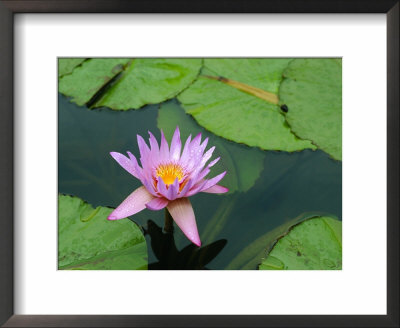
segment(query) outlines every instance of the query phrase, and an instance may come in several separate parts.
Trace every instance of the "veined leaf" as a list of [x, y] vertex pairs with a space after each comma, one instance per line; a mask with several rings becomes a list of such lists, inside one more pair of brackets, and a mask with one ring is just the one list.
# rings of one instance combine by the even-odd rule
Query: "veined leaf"
[[327, 216], [315, 217], [304, 221], [290, 228], [288, 232], [279, 238], [259, 267], [260, 270], [274, 270], [278, 269], [289, 270], [340, 270], [342, 267], [342, 222], [334, 218]]
[[337, 160], [342, 160], [342, 66], [341, 59], [326, 59], [296, 59], [291, 62], [284, 73], [284, 79], [281, 85], [279, 94], [281, 104], [285, 104], [288, 108], [286, 115], [286, 119], [292, 130], [298, 137], [310, 140], [316, 145]]
[[67, 96], [71, 97], [71, 101], [81, 106], [87, 103], [98, 93], [100, 89], [105, 88], [108, 83], [116, 76], [123, 71], [124, 67], [128, 62], [129, 58], [99, 58], [95, 59], [88, 59], [80, 66], [75, 68], [71, 74], [61, 77], [59, 81], [59, 92]]
[[168, 59], [150, 58], [129, 59], [125, 58], [98, 58], [87, 60], [70, 74], [60, 79], [59, 91], [67, 96], [72, 97], [72, 101], [79, 105], [88, 104], [92, 107], [100, 107], [105, 106], [115, 110], [137, 109], [147, 104], [156, 104], [174, 97], [189, 85], [198, 76], [202, 63], [202, 59], [166, 58]]
[[59, 58], [58, 61], [58, 76], [61, 77], [67, 74], [70, 74], [74, 69], [76, 67], [85, 61], [85, 58]]
[[107, 217], [112, 210], [111, 208], [103, 207], [98, 207], [95, 209], [89, 204], [77, 197], [63, 195], [59, 195], [58, 240], [58, 263], [59, 269], [113, 270], [126, 270], [147, 269], [147, 250], [145, 238], [140, 229], [137, 225], [128, 219], [113, 221], [108, 221]]
[[[186, 112], [192, 115], [200, 125], [217, 135], [233, 141], [267, 150], [297, 151], [307, 148], [316, 149], [309, 140], [301, 140], [292, 133], [279, 106], [264, 97], [259, 95], [261, 91], [253, 92], [255, 88], [277, 94], [283, 71], [291, 59], [205, 59], [205, 68], [199, 78], [187, 89], [178, 96]], [[218, 76], [234, 80], [237, 86], [225, 82], [224, 79], [214, 79], [209, 76]], [[247, 84], [247, 89], [242, 85]]]

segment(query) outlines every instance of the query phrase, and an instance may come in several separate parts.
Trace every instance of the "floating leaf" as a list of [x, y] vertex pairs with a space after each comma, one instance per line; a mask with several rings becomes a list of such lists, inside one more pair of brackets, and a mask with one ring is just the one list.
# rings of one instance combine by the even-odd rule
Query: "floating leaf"
[[226, 269], [239, 269], [246, 270], [255, 269], [260, 263], [261, 258], [265, 255], [265, 250], [270, 249], [278, 237], [285, 233], [290, 227], [311, 217], [315, 217], [315, 214], [305, 213], [284, 223], [259, 237], [241, 251], [236, 256], [228, 265]]
[[236, 58], [232, 59], [205, 59], [205, 65], [213, 74], [238, 81], [245, 84], [277, 94], [282, 78], [282, 73], [292, 59], [288, 58], [283, 58], [279, 59], [275, 58], [270, 59], [266, 58], [255, 58], [247, 59]]
[[279, 238], [259, 267], [262, 270], [273, 270], [277, 269], [292, 270], [337, 270], [342, 268], [342, 225], [341, 221], [327, 216], [315, 217], [304, 221], [292, 227], [286, 234]]
[[74, 68], [81, 64], [85, 59], [86, 58], [59, 58], [58, 61], [58, 76], [61, 77], [72, 72]]
[[176, 126], [179, 126], [181, 134], [181, 139], [185, 140], [191, 133], [193, 137], [200, 132], [202, 133], [202, 139], [209, 137], [209, 144], [217, 146], [212, 158], [222, 157], [219, 162], [211, 171], [213, 176], [227, 170], [228, 172], [222, 181], [221, 184], [229, 188], [229, 193], [236, 191], [246, 191], [251, 188], [259, 176], [263, 168], [264, 153], [257, 149], [235, 144], [217, 137], [197, 125], [195, 121], [188, 115], [184, 111], [178, 103], [172, 101], [162, 105], [160, 109], [157, 124], [159, 128], [163, 130], [167, 138], [171, 139]]
[[124, 69], [124, 65], [128, 63], [129, 59], [125, 58], [99, 58], [95, 59], [88, 59], [80, 66], [74, 69], [75, 70], [71, 74], [63, 76], [59, 81], [59, 92], [67, 96], [71, 97], [71, 100], [80, 106], [85, 104], [92, 100], [99, 91], [104, 88]]
[[314, 144], [332, 156], [334, 159], [341, 160], [342, 156], [342, 67], [340, 59], [295, 59], [289, 65], [284, 74], [284, 79], [280, 88], [280, 102], [288, 107], [288, 111], [286, 115], [286, 119], [294, 133], [301, 138], [305, 139], [312, 140]]
[[61, 79], [59, 85], [60, 92], [71, 97], [73, 101], [79, 105], [88, 104], [92, 107], [100, 107], [105, 106], [117, 110], [137, 109], [147, 104], [156, 104], [174, 97], [189, 85], [198, 76], [202, 63], [202, 59], [176, 59], [172, 58], [164, 59], [141, 58], [137, 59], [89, 59], [82, 66], [75, 69], [72, 74], [66, 76]]
[[116, 270], [124, 270], [147, 269], [147, 249], [145, 239], [141, 231], [137, 225], [128, 219], [116, 221], [109, 221], [106, 219], [113, 209], [105, 207], [98, 207], [95, 209], [89, 204], [77, 197], [59, 195], [59, 208], [58, 229], [59, 233], [58, 252], [58, 263], [59, 269]]
[[[187, 89], [178, 96], [186, 112], [192, 115], [199, 124], [215, 134], [236, 142], [269, 150], [297, 151], [307, 148], [316, 149], [309, 140], [301, 140], [292, 133], [279, 106], [256, 96], [258, 92], [252, 92], [250, 87], [246, 93], [243, 84], [277, 94], [282, 77], [282, 72], [291, 59], [206, 59], [204, 69], [201, 76]], [[229, 85], [222, 80], [216, 80], [206, 76], [222, 76], [241, 84], [240, 90], [236, 87]]]

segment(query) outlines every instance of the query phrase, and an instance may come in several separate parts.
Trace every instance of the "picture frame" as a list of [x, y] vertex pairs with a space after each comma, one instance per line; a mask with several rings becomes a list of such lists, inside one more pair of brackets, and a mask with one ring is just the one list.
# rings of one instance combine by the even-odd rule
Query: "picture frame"
[[[336, 0], [323, 1], [317, 0], [307, 1], [291, 0], [253, 1], [237, 0], [226, 2], [205, 1], [189, 3], [182, 1], [127, 1], [99, 0], [87, 1], [43, 0], [35, 1], [3, 0], [0, 4], [0, 60], [2, 67], [0, 78], [0, 106], [1, 110], [0, 131], [0, 148], [2, 152], [0, 159], [0, 205], [2, 209], [0, 225], [0, 323], [5, 327], [111, 327], [143, 327], [156, 326], [197, 327], [201, 326], [216, 327], [222, 326], [237, 327], [298, 327], [302, 326], [315, 327], [349, 326], [354, 327], [399, 327], [399, 321], [399, 259], [399, 121], [399, 1], [393, 0], [342, 1]], [[275, 315], [240, 315], [236, 316], [220, 315], [207, 316], [199, 315], [131, 315], [14, 315], [14, 263], [13, 259], [14, 235], [13, 225], [14, 215], [14, 161], [13, 66], [13, 28], [14, 14], [24, 13], [128, 13], [385, 13], [387, 18], [387, 315], [325, 315], [293, 315], [289, 316]]]

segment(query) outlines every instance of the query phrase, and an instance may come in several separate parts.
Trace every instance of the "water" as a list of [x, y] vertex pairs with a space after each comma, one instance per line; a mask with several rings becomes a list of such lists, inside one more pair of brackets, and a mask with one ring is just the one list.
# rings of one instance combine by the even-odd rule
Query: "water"
[[[163, 233], [164, 211], [154, 211], [144, 210], [131, 218], [145, 230], [148, 247], [150, 269], [256, 269], [266, 246], [264, 235], [296, 218], [301, 219], [312, 213], [329, 213], [341, 219], [342, 207], [342, 162], [335, 161], [322, 151], [307, 150], [293, 153], [255, 150], [243, 145], [238, 145], [213, 135], [207, 148], [216, 143], [221, 147], [238, 153], [254, 152], [263, 167], [258, 178], [248, 191], [221, 195], [201, 193], [190, 198], [196, 216], [199, 232], [203, 245], [201, 250], [191, 244], [176, 225], [173, 235]], [[106, 108], [92, 110], [72, 104], [66, 97], [59, 95], [59, 147], [58, 157], [59, 177], [59, 192], [80, 197], [94, 206], [105, 206], [116, 207], [135, 189], [141, 186], [140, 182], [119, 166], [109, 155], [110, 150], [124, 153], [128, 150], [138, 157], [136, 134], [140, 134], [147, 140], [147, 131], [151, 131], [159, 138], [157, 119], [159, 112], [159, 105], [150, 105], [139, 110], [121, 111], [113, 111]], [[176, 101], [170, 101], [167, 105], [178, 111], [187, 119]], [[200, 130], [206, 135], [212, 135], [200, 127], [191, 119], [190, 124]], [[215, 171], [214, 175], [224, 169], [223, 162]], [[240, 164], [236, 159], [235, 168], [240, 171]], [[224, 185], [224, 180], [219, 184]]]

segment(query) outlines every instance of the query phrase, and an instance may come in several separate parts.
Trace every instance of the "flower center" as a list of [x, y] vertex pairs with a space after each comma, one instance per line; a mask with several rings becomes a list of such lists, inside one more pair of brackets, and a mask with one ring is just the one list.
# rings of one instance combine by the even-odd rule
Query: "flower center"
[[174, 163], [170, 163], [168, 164], [161, 164], [157, 167], [156, 172], [157, 177], [161, 177], [164, 183], [167, 185], [173, 184], [177, 177], [179, 181], [183, 179], [184, 175], [184, 171], [182, 167], [179, 165]]

